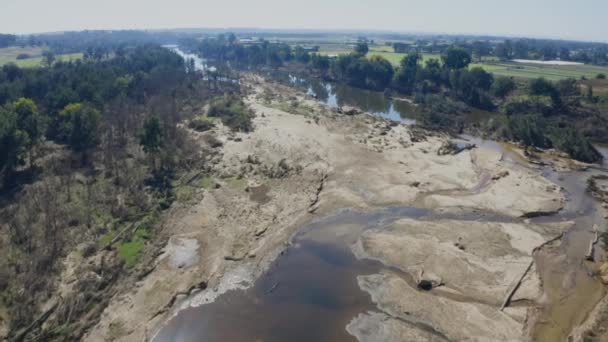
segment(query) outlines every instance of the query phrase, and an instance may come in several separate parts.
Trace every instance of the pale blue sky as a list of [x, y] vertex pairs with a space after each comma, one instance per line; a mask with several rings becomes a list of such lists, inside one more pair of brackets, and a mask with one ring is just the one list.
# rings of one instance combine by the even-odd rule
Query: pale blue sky
[[230, 27], [338, 29], [364, 29], [425, 32], [495, 34], [608, 41], [608, 0], [372, 0], [129, 0], [0, 0], [0, 32], [22, 33], [67, 30], [98, 29], [153, 28]]

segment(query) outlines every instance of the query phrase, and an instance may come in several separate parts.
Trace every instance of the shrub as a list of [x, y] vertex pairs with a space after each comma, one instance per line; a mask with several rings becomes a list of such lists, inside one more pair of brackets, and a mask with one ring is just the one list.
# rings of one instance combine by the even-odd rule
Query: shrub
[[223, 124], [233, 129], [231, 130], [248, 132], [252, 130], [252, 125], [251, 120], [253, 115], [240, 98], [234, 95], [225, 95], [212, 100], [211, 102], [208, 114], [209, 117], [216, 117], [221, 119]]
[[544, 148], [551, 147], [551, 142], [546, 136], [548, 131], [545, 120], [541, 115], [535, 114], [529, 115], [520, 115], [509, 117], [508, 124], [505, 134], [509, 139], [520, 142], [527, 146], [532, 146]]
[[214, 127], [215, 126], [214, 121], [207, 117], [197, 117], [190, 121], [188, 125], [188, 127], [199, 132], [203, 132], [208, 130]]
[[583, 162], [594, 163], [602, 160], [602, 155], [593, 146], [588, 139], [581, 134], [576, 130], [571, 128], [566, 130], [562, 130], [554, 136], [555, 145], [558, 149], [567, 153], [572, 158]]
[[22, 60], [31, 58], [31, 56], [29, 54], [25, 53], [21, 53], [15, 58], [18, 60]]
[[596, 79], [606, 79], [606, 75], [603, 73], [599, 73], [598, 75], [597, 73]]
[[502, 110], [505, 114], [510, 115], [532, 113], [538, 113], [542, 114], [546, 116], [551, 114], [553, 110], [552, 101], [549, 97], [545, 96], [528, 96], [524, 95], [522, 96], [516, 96], [509, 99], [503, 106]]

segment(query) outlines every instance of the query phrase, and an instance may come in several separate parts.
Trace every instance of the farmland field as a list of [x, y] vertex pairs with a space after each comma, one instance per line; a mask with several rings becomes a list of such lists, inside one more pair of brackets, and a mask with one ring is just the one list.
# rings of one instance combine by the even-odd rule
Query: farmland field
[[578, 79], [584, 76], [589, 79], [595, 78], [597, 74], [601, 73], [608, 74], [608, 67], [589, 65], [537, 65], [517, 63], [511, 63], [505, 62], [503, 63], [492, 63], [474, 64], [471, 66], [481, 66], [487, 71], [496, 75], [520, 78], [534, 78], [543, 77], [552, 81], [568, 78], [573, 78]]
[[[22, 48], [16, 47], [12, 47], [8, 48], [4, 48], [0, 49], [0, 66], [10, 63], [15, 63], [18, 67], [29, 68], [41, 66], [43, 48], [34, 47]], [[82, 58], [82, 53], [75, 53], [73, 54], [64, 54], [56, 56], [56, 60], [68, 61]], [[28, 54], [31, 58], [23, 59], [17, 59], [18, 54]]]

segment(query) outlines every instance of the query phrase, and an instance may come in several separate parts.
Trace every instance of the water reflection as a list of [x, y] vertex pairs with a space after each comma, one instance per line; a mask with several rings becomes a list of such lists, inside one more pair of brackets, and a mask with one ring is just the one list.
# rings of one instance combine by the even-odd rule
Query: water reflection
[[328, 82], [313, 78], [299, 77], [291, 74], [287, 74], [276, 72], [267, 75], [278, 81], [300, 89], [304, 91], [310, 96], [314, 97], [321, 102], [331, 107], [338, 107], [351, 106], [356, 107], [366, 112], [409, 125], [414, 125], [419, 117], [419, 114], [417, 106], [407, 101], [387, 98], [384, 93], [357, 88], [344, 84]]

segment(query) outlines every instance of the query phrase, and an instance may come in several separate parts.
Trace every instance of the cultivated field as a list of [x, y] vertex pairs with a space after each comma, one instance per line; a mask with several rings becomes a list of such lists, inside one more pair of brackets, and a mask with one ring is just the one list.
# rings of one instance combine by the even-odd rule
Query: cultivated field
[[481, 66], [487, 71], [497, 75], [514, 77], [519, 78], [534, 78], [543, 77], [550, 80], [558, 80], [568, 78], [572, 78], [579, 79], [583, 76], [589, 79], [593, 79], [600, 73], [608, 74], [608, 67], [589, 65], [564, 65], [560, 66], [554, 65], [539, 65], [516, 63], [511, 63], [505, 62], [503, 63], [493, 63], [473, 64], [473, 66]]
[[[24, 68], [29, 68], [41, 66], [43, 49], [38, 47], [28, 47], [24, 48], [18, 47], [0, 48], [0, 66], [10, 63], [14, 63], [18, 66]], [[68, 61], [82, 58], [82, 53], [75, 53], [73, 54], [63, 54], [55, 56], [57, 60]], [[28, 54], [30, 57], [26, 59], [16, 59], [19, 54]]]
[[[498, 61], [496, 57], [484, 57], [482, 63], [476, 62], [470, 66], [479, 66], [496, 75], [526, 79], [542, 77], [554, 81], [567, 78], [572, 78], [579, 79], [583, 76], [588, 79], [593, 79], [600, 73], [608, 74], [608, 67], [589, 65], [546, 65], [503, 62]], [[326, 37], [322, 39], [318, 38], [305, 39], [301, 38], [296, 40], [290, 39], [277, 39], [292, 45], [300, 45], [310, 47], [315, 46], [319, 46], [319, 53], [326, 55], [335, 56], [352, 52], [356, 41], [351, 39], [332, 37]], [[395, 66], [398, 66], [400, 62], [407, 54], [403, 53], [395, 53], [391, 46], [386, 45], [384, 41], [375, 41], [375, 44], [370, 44], [369, 56], [377, 55], [385, 58]], [[434, 54], [422, 53], [422, 63], [431, 58], [441, 59], [439, 54]], [[404, 43], [413, 43], [410, 40]]]

